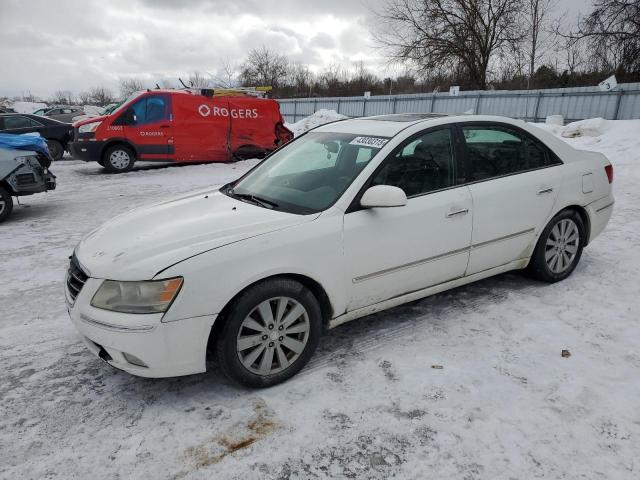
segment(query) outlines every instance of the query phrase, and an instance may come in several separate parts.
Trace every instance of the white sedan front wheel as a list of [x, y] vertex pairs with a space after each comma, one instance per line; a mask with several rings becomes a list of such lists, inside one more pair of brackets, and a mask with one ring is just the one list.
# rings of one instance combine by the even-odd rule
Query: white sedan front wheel
[[321, 310], [317, 300], [311, 291], [297, 281], [286, 278], [275, 278], [254, 285], [238, 296], [220, 321], [226, 322], [216, 341], [217, 358], [223, 372], [232, 379], [244, 385], [252, 387], [268, 387], [286, 380], [302, 369], [311, 357], [318, 344], [322, 323]]

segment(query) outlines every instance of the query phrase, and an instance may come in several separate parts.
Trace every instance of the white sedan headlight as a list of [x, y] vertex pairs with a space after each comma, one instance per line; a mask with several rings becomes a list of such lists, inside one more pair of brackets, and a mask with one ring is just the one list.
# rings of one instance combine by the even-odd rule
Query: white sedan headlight
[[96, 130], [102, 122], [100, 121], [95, 121], [97, 122], [93, 122], [79, 126], [78, 131], [80, 133], [86, 133], [95, 132]]
[[183, 283], [183, 277], [154, 281], [122, 281], [104, 280], [90, 302], [93, 307], [117, 312], [138, 314], [161, 313], [167, 310], [178, 293]]

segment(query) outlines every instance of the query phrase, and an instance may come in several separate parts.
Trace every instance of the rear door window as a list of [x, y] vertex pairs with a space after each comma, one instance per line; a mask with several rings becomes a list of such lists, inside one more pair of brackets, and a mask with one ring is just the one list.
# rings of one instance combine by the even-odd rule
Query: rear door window
[[41, 125], [26, 117], [18, 116], [11, 116], [9, 117], [4, 117], [4, 129], [6, 130], [28, 128]]
[[522, 133], [507, 127], [488, 125], [476, 126], [462, 126], [467, 155], [467, 181], [477, 181], [524, 172], [557, 164], [558, 160], [538, 141]]

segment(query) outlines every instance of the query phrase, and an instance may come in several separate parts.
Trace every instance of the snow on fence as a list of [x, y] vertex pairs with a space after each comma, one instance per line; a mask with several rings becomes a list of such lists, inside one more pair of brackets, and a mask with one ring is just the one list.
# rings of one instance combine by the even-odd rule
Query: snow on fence
[[435, 113], [455, 113], [472, 112], [478, 114], [503, 115], [538, 122], [543, 120], [549, 115], [562, 114], [567, 122], [588, 118], [599, 117], [607, 119], [640, 119], [640, 83], [618, 84], [617, 89], [610, 91], [602, 91], [597, 87], [582, 87], [536, 90], [494, 91], [460, 91], [457, 96], [451, 96], [448, 92], [423, 94], [383, 95], [368, 97], [338, 97], [287, 99], [278, 99], [281, 111], [288, 122], [295, 122], [322, 109], [332, 110], [350, 117], [357, 117], [383, 114], [416, 112]]

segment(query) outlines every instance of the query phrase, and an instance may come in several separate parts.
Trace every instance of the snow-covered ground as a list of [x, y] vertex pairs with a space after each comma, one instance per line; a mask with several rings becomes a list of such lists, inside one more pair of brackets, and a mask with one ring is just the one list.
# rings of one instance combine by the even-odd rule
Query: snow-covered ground
[[[112, 369], [88, 353], [68, 319], [63, 300], [63, 277], [70, 252], [82, 235], [110, 217], [142, 204], [233, 179], [256, 162], [147, 168], [120, 175], [104, 175], [96, 164], [67, 161], [53, 165], [60, 187], [50, 194], [27, 198], [0, 231], [0, 479], [144, 478], [149, 479], [345, 478], [452, 479], [640, 479], [640, 209], [640, 121], [607, 122], [566, 141], [575, 146], [606, 152], [615, 166], [616, 207], [608, 229], [586, 249], [574, 275], [557, 285], [540, 284], [518, 273], [503, 275], [347, 324], [328, 332], [310, 365], [290, 381], [267, 390], [251, 391], [232, 386], [215, 368], [206, 374], [174, 379], [144, 380]], [[547, 127], [560, 134], [576, 127]], [[561, 357], [561, 349], [571, 350], [570, 358]]]

